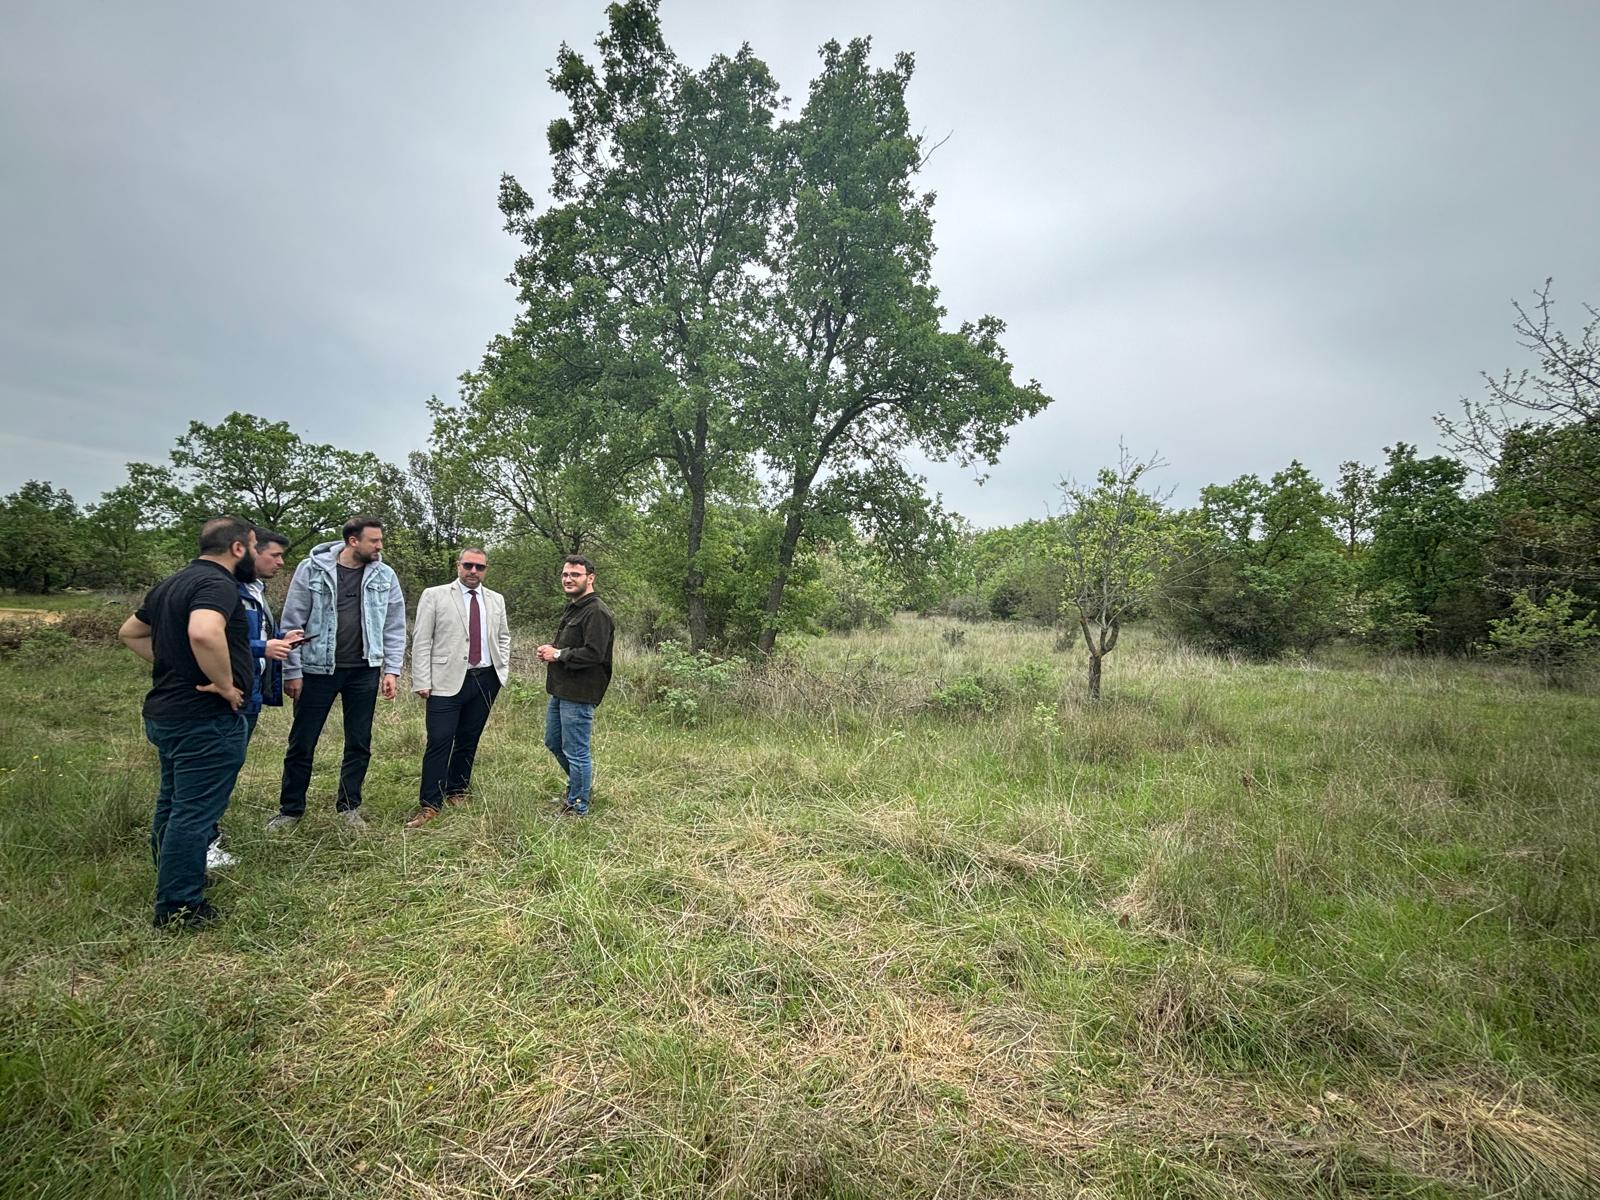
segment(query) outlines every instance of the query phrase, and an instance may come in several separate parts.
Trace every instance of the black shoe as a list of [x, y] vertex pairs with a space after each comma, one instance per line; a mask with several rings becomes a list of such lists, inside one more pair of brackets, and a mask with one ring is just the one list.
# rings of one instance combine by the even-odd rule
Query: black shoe
[[167, 913], [155, 916], [153, 923], [158, 929], [172, 926], [185, 929], [200, 929], [208, 926], [221, 918], [221, 912], [207, 901], [202, 900], [198, 905], [185, 906]]

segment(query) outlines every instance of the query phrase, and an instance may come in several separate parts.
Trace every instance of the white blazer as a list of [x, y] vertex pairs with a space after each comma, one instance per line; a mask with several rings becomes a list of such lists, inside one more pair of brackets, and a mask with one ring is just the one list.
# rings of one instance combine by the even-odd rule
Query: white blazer
[[[413, 691], [424, 690], [445, 697], [456, 695], [463, 685], [468, 667], [468, 618], [466, 602], [457, 583], [453, 582], [424, 589], [419, 600], [412, 642], [411, 684]], [[511, 640], [503, 595], [479, 585], [480, 611], [485, 649], [502, 685], [508, 680]]]

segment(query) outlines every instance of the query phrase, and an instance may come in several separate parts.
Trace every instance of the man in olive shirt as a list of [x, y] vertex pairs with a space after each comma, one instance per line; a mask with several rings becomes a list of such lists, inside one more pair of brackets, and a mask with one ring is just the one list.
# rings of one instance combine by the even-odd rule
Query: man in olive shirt
[[545, 744], [568, 776], [568, 787], [562, 802], [562, 811], [581, 817], [588, 813], [593, 770], [590, 743], [595, 709], [601, 701], [611, 679], [614, 632], [614, 617], [594, 592], [595, 574], [592, 562], [580, 555], [568, 555], [561, 570], [561, 585], [568, 600], [553, 641], [539, 647], [536, 654], [547, 666], [547, 711]]
[[254, 531], [250, 523], [231, 517], [215, 517], [204, 524], [199, 541], [199, 557], [151, 589], [138, 611], [124, 622], [118, 636], [133, 652], [152, 664], [152, 685], [142, 707], [147, 738], [158, 751], [161, 778], [150, 838], [157, 874], [154, 922], [159, 928], [177, 920], [203, 926], [219, 914], [204, 898], [206, 849], [213, 830], [227, 806], [246, 753], [249, 726], [239, 711], [252, 687], [256, 670], [239, 583], [248, 583], [254, 576]]

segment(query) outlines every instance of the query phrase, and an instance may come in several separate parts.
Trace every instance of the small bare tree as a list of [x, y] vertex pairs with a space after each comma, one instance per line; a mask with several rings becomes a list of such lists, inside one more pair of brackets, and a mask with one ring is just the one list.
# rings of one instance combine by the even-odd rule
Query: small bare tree
[[1100, 470], [1092, 489], [1063, 480], [1064, 507], [1060, 524], [1063, 536], [1056, 551], [1067, 572], [1062, 599], [1062, 614], [1076, 617], [1088, 651], [1088, 693], [1090, 700], [1099, 700], [1104, 658], [1115, 649], [1123, 622], [1147, 601], [1166, 569], [1183, 553], [1186, 527], [1181, 517], [1165, 509], [1170, 493], [1152, 494], [1141, 489], [1144, 476], [1166, 464], [1156, 456], [1139, 461], [1122, 448], [1117, 468]]
[[1518, 343], [1538, 360], [1538, 368], [1483, 375], [1488, 394], [1485, 400], [1463, 400], [1461, 417], [1436, 416], [1446, 446], [1488, 476], [1507, 471], [1507, 455], [1518, 437], [1565, 432], [1570, 436], [1538, 449], [1537, 467], [1518, 482], [1544, 499], [1586, 514], [1591, 519], [1600, 514], [1600, 454], [1595, 453], [1595, 432], [1600, 426], [1600, 309], [1585, 304], [1588, 321], [1572, 338], [1554, 325], [1551, 279], [1546, 279], [1531, 310], [1519, 302], [1512, 303], [1518, 318], [1513, 327]]

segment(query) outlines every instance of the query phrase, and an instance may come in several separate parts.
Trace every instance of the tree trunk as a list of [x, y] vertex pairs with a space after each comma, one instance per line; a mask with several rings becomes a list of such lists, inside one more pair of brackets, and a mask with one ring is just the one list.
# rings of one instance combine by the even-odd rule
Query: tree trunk
[[702, 546], [705, 525], [707, 484], [706, 455], [708, 436], [708, 421], [703, 404], [696, 414], [693, 454], [686, 476], [691, 500], [687, 547], [688, 557], [684, 587], [687, 626], [691, 653], [704, 648], [707, 638], [707, 615], [704, 591], [704, 569], [698, 557]]
[[775, 647], [782, 600], [803, 527], [803, 496], [797, 495], [791, 498], [791, 505], [779, 551], [776, 571], [766, 599], [765, 610], [766, 618], [757, 643], [761, 655], [770, 655]]
[[1102, 656], [1091, 652], [1089, 656], [1088, 673], [1088, 692], [1090, 700], [1095, 701], [1100, 700], [1101, 688]]
[[702, 479], [697, 477], [691, 480], [691, 501], [687, 542], [687, 567], [684, 585], [685, 609], [691, 652], [703, 649], [707, 638], [707, 614], [704, 593], [704, 571], [698, 559], [703, 540], [706, 508], [705, 486]]

